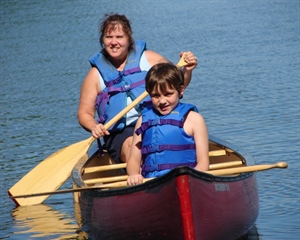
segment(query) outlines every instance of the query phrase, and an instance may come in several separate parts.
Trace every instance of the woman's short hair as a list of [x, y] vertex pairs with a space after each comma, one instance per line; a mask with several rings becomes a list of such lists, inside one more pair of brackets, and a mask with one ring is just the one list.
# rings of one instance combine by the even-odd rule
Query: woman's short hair
[[129, 40], [130, 45], [129, 47], [129, 51], [131, 51], [134, 47], [134, 40], [132, 35], [132, 31], [130, 22], [125, 15], [115, 14], [106, 14], [104, 19], [100, 24], [99, 30], [100, 34], [100, 36], [99, 41], [101, 46], [103, 47], [103, 38], [106, 32], [109, 32], [115, 29], [116, 26], [118, 25], [122, 26], [122, 29], [127, 36]]

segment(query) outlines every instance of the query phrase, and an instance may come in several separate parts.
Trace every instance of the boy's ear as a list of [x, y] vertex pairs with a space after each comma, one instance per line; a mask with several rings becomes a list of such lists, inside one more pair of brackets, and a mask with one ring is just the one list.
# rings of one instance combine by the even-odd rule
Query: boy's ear
[[179, 98], [181, 99], [183, 96], [185, 88], [186, 87], [182, 86], [181, 91], [179, 93]]

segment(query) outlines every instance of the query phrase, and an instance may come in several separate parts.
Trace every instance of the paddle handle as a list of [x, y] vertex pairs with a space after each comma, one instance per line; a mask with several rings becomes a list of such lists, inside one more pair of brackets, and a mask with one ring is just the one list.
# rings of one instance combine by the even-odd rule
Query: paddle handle
[[289, 165], [285, 162], [279, 162], [275, 164], [273, 164], [257, 165], [241, 167], [237, 167], [233, 168], [225, 169], [218, 170], [206, 171], [206, 173], [219, 176], [223, 176], [228, 175], [245, 173], [250, 172], [254, 172], [268, 170], [274, 168], [287, 168], [288, 166]]
[[177, 67], [182, 67], [187, 65], [188, 64], [184, 59], [184, 53], [177, 64]]

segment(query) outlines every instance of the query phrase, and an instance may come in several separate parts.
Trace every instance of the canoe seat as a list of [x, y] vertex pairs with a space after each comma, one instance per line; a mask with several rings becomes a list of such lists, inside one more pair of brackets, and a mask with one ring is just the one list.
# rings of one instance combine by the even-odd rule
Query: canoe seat
[[[112, 170], [126, 168], [126, 163], [122, 163], [118, 164], [115, 164], [100, 166], [86, 167], [84, 170], [84, 172], [85, 174], [90, 173], [102, 171]], [[222, 149], [220, 150], [214, 150], [209, 152], [209, 156], [212, 157], [221, 156], [226, 155], [226, 151]]]

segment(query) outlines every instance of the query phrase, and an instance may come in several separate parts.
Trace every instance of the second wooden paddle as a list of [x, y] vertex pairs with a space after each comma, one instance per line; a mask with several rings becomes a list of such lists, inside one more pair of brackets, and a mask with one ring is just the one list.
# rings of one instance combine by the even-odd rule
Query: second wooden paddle
[[[263, 171], [275, 168], [287, 168], [288, 164], [285, 162], [279, 162], [275, 164], [256, 165], [240, 167], [235, 167], [226, 169], [207, 171], [205, 172], [216, 176], [223, 176], [235, 174], [240, 174], [244, 173], [253, 172]], [[13, 196], [10, 197], [12, 198], [36, 198], [39, 196], [49, 195], [54, 194], [60, 194], [77, 192], [89, 190], [96, 190], [114, 188], [119, 188], [128, 187], [127, 182], [128, 181], [120, 181], [118, 182], [110, 183], [96, 186], [92, 187], [88, 187], [75, 189], [69, 189], [61, 190], [53, 192], [44, 192], [32, 194]], [[143, 183], [153, 179], [155, 178], [145, 178], [144, 180], [143, 178]], [[125, 180], [129, 176], [124, 176]]]

